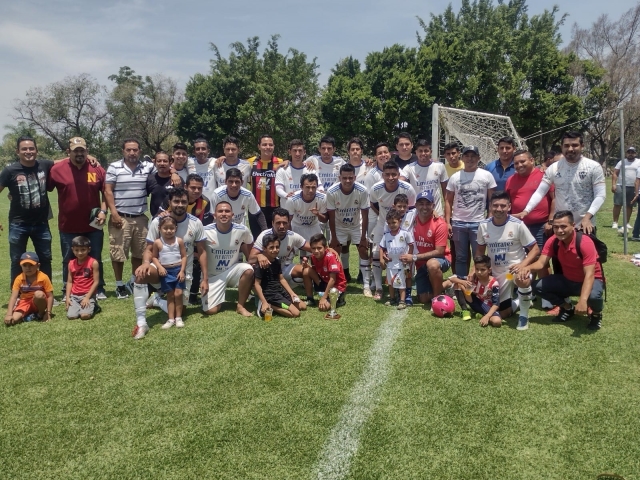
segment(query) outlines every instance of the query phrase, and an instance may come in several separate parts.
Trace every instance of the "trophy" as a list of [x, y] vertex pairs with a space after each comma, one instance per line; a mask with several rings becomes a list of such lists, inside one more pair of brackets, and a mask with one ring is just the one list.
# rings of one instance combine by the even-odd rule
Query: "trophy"
[[337, 313], [336, 308], [337, 301], [340, 294], [337, 288], [331, 288], [329, 292], [329, 298], [330, 306], [331, 310], [325, 315], [325, 319], [332, 320], [337, 320], [341, 318], [340, 314]]

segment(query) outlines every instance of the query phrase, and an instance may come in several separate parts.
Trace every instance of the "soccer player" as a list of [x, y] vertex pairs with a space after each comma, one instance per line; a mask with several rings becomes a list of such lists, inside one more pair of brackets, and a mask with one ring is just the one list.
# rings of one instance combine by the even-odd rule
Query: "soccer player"
[[290, 142], [288, 151], [290, 158], [290, 162], [288, 166], [279, 168], [276, 174], [276, 191], [280, 199], [280, 203], [283, 208], [289, 209], [289, 201], [292, 196], [301, 189], [300, 179], [304, 174], [313, 173], [314, 170], [310, 170], [305, 163], [304, 159], [306, 152], [304, 142], [298, 139], [295, 139]]
[[352, 243], [357, 245], [360, 258], [360, 268], [364, 277], [368, 280], [364, 290], [369, 290], [369, 295], [364, 296], [372, 296], [368, 285], [369, 269], [367, 232], [368, 224], [369, 196], [365, 187], [356, 182], [355, 168], [350, 164], [345, 164], [340, 167], [339, 182], [328, 189], [326, 195], [326, 206], [328, 214], [331, 237], [330, 247], [341, 252], [341, 258], [347, 282], [351, 281], [349, 270], [349, 248]]
[[325, 191], [332, 185], [338, 181], [339, 170], [342, 165], [346, 163], [341, 157], [334, 157], [335, 150], [336, 150], [334, 137], [329, 136], [325, 136], [320, 139], [319, 146], [320, 159], [318, 162], [317, 157], [310, 157], [308, 160], [314, 161], [317, 166], [318, 186], [322, 186], [322, 190]]
[[207, 198], [211, 198], [212, 194], [216, 187], [215, 171], [217, 159], [210, 157], [210, 146], [203, 134], [197, 133], [194, 141], [193, 142], [193, 147], [195, 158], [194, 164], [195, 172], [203, 179], [203, 195]]
[[177, 142], [172, 146], [173, 152], [171, 157], [172, 163], [172, 172], [178, 174], [183, 182], [185, 182], [188, 175], [192, 173], [196, 173], [195, 166], [193, 160], [189, 159], [188, 152], [188, 147], [183, 142]]
[[430, 191], [435, 201], [435, 211], [440, 216], [444, 216], [444, 197], [446, 194], [446, 186], [449, 178], [446, 172], [445, 165], [439, 162], [433, 162], [431, 156], [432, 152], [430, 143], [424, 139], [419, 139], [416, 143], [416, 151], [417, 161], [411, 163], [402, 170], [401, 177], [411, 184], [417, 194], [426, 191]]
[[248, 228], [243, 224], [233, 223], [233, 212], [230, 202], [222, 201], [215, 206], [215, 223], [204, 228], [208, 280], [208, 292], [202, 294], [202, 307], [205, 314], [210, 315], [219, 313], [226, 298], [226, 289], [238, 287], [238, 297], [236, 313], [249, 318], [251, 314], [244, 305], [249, 295], [254, 282], [254, 274], [253, 267], [247, 263], [240, 262], [241, 252], [247, 259], [250, 254], [253, 242], [253, 238]]
[[[375, 163], [368, 171], [364, 179], [364, 185], [366, 188], [368, 193], [370, 194], [374, 185], [382, 180], [383, 180], [383, 165], [390, 160], [391, 156], [388, 142], [382, 142], [377, 144], [374, 148]], [[370, 242], [373, 242], [373, 230], [377, 224], [378, 214], [373, 208], [369, 208], [368, 229], [367, 235]]]
[[326, 223], [327, 217], [326, 195], [317, 191], [318, 185], [318, 177], [314, 174], [306, 174], [301, 177], [301, 191], [292, 196], [289, 202], [292, 230], [305, 238], [311, 238], [313, 235], [322, 231], [322, 224]]
[[410, 184], [399, 179], [399, 169], [396, 163], [392, 161], [387, 161], [383, 167], [383, 180], [374, 184], [369, 193], [370, 199], [370, 206], [378, 214], [378, 219], [375, 227], [373, 231], [373, 258], [372, 263], [376, 292], [374, 296], [375, 301], [381, 299], [382, 295], [382, 273], [380, 263], [380, 256], [379, 245], [384, 233], [384, 228], [386, 224], [386, 215], [393, 207], [396, 195], [403, 193], [407, 196], [409, 209], [413, 208], [415, 204], [416, 194], [413, 188]]
[[357, 182], [363, 185], [367, 174], [370, 168], [362, 158], [364, 150], [364, 144], [359, 137], [352, 137], [347, 144], [347, 150], [349, 157], [349, 162], [355, 169], [356, 182]]
[[416, 155], [412, 153], [413, 149], [413, 143], [411, 135], [406, 132], [402, 132], [396, 136], [394, 143], [398, 153], [391, 158], [398, 166], [401, 171], [410, 164], [417, 161], [418, 159]]
[[242, 181], [241, 186], [245, 187], [248, 183], [251, 176], [251, 172], [252, 168], [250, 163], [246, 160], [239, 158], [239, 140], [232, 136], [228, 136], [223, 139], [223, 145], [224, 159], [220, 165], [216, 165], [214, 172], [216, 188], [222, 187], [226, 185], [227, 174], [230, 169], [235, 168], [241, 171]]
[[509, 215], [511, 204], [509, 196], [506, 192], [494, 192], [490, 199], [490, 212], [492, 216], [480, 223], [478, 228], [476, 256], [488, 254], [490, 259], [492, 272], [500, 284], [500, 298], [499, 313], [502, 318], [508, 317], [516, 310], [518, 303], [512, 300], [514, 285], [518, 288], [518, 293], [520, 312], [517, 329], [525, 331], [528, 327], [528, 315], [531, 302], [531, 279], [527, 277], [519, 278], [519, 272], [523, 270], [536, 259], [540, 251], [535, 239], [523, 222]]
[[[268, 228], [270, 228], [273, 210], [279, 206], [279, 198], [276, 192], [276, 172], [281, 166], [285, 166], [283, 160], [273, 155], [275, 148], [273, 138], [269, 135], [262, 135], [259, 141], [258, 148], [260, 155], [259, 157], [254, 157], [251, 174], [251, 190], [254, 196], [265, 216]], [[263, 229], [256, 220], [250, 217], [250, 226], [253, 236], [257, 237]], [[252, 158], [247, 160], [251, 162]]]
[[[413, 256], [414, 242], [413, 236], [411, 232], [401, 228], [402, 213], [394, 209], [390, 209], [386, 216], [386, 222], [389, 230], [384, 233], [379, 245], [381, 251], [380, 260], [381, 268], [386, 268], [390, 300], [385, 303], [386, 306], [396, 306], [399, 310], [406, 309], [406, 290], [407, 286], [406, 277], [408, 266], [409, 279], [411, 279], [412, 262], [408, 264], [402, 261], [401, 257], [404, 255], [409, 255]], [[397, 299], [395, 293], [397, 289], [399, 292], [399, 299]]]
[[214, 212], [217, 204], [224, 201], [230, 204], [234, 213], [233, 219], [233, 223], [240, 224], [244, 224], [245, 220], [245, 213], [248, 212], [250, 218], [253, 218], [253, 222], [258, 224], [262, 232], [267, 229], [267, 225], [265, 215], [258, 205], [258, 203], [249, 190], [241, 186], [243, 182], [243, 177], [241, 171], [237, 168], [231, 168], [226, 171], [226, 184], [216, 189], [211, 201]]
[[516, 142], [512, 137], [506, 136], [498, 140], [498, 150], [499, 158], [491, 162], [486, 166], [486, 170], [493, 175], [496, 182], [496, 191], [505, 191], [506, 182], [509, 178], [516, 173], [513, 160], [514, 153], [516, 149]]
[[319, 233], [311, 237], [309, 241], [312, 253], [310, 266], [305, 256], [303, 260], [303, 275], [305, 288], [307, 296], [306, 305], [312, 307], [316, 305], [314, 298], [314, 288], [321, 294], [321, 298], [318, 304], [319, 311], [329, 311], [331, 307], [329, 299], [330, 290], [335, 287], [340, 293], [337, 302], [337, 307], [345, 306], [346, 302], [345, 296], [347, 284], [343, 269], [336, 255], [327, 249], [327, 241], [323, 234]]

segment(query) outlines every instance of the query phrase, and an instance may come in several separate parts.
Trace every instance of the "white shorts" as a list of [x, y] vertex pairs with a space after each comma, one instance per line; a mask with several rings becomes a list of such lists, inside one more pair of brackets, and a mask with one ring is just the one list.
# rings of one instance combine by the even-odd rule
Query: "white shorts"
[[291, 229], [296, 233], [300, 235], [308, 241], [309, 241], [312, 236], [319, 233], [322, 233], [322, 224], [318, 223], [312, 226], [304, 226], [292, 224]]
[[402, 289], [406, 288], [406, 275], [405, 268], [398, 269], [392, 268], [387, 268], [386, 272], [387, 274], [387, 281], [388, 285], [398, 289]]
[[[248, 270], [253, 270], [252, 266], [246, 263], [237, 263], [230, 268], [225, 272], [216, 276], [208, 276], [209, 290], [207, 295], [202, 298], [202, 307], [205, 312], [223, 303], [226, 299], [226, 288], [236, 288], [242, 275]], [[187, 288], [184, 292], [188, 292]]]
[[372, 240], [372, 234], [374, 229], [377, 224], [378, 216], [373, 209], [374, 208], [369, 208], [368, 218], [368, 222], [367, 237], [371, 242]]
[[361, 225], [356, 226], [349, 229], [341, 229], [336, 226], [336, 234], [338, 241], [342, 246], [346, 246], [349, 242], [354, 245], [358, 245], [360, 243], [362, 235], [362, 230]]
[[509, 300], [513, 298], [513, 292], [516, 287], [515, 282], [506, 278], [508, 272], [499, 272], [492, 275], [498, 280], [500, 291], [500, 303], [504, 302], [505, 300]]
[[294, 279], [291, 275], [291, 273], [296, 264], [292, 263], [287, 265], [282, 266], [282, 273], [284, 278], [288, 282], [292, 289], [303, 284], [303, 278], [296, 278]]

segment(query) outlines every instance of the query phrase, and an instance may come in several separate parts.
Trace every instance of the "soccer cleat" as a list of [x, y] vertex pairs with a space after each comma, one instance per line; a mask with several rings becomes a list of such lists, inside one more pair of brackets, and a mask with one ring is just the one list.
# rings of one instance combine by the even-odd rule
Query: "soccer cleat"
[[352, 278], [350, 274], [349, 269], [345, 269], [344, 272], [345, 278], [347, 283], [351, 283], [352, 279]]
[[356, 283], [361, 284], [363, 284], [363, 276], [361, 271], [360, 271], [356, 280]]
[[407, 305], [405, 302], [400, 301], [398, 304], [397, 308], [398, 310], [402, 310], [406, 309]]
[[465, 321], [470, 321], [472, 318], [471, 314], [469, 310], [462, 310], [462, 319]]
[[550, 309], [546, 311], [546, 314], [550, 316], [555, 316], [559, 315], [560, 311], [560, 307], [559, 306], [555, 306]]
[[198, 299], [198, 295], [193, 293], [189, 295], [189, 305], [200, 305], [201, 303]]
[[149, 326], [145, 324], [146, 325], [138, 326], [137, 324], [132, 333], [134, 339], [137, 340], [144, 338], [149, 330]]
[[516, 329], [520, 331], [525, 330], [527, 330], [529, 326], [528, 318], [523, 316], [519, 316], [518, 323]]
[[169, 329], [176, 324], [176, 321], [173, 319], [169, 319], [160, 327], [163, 329]]
[[160, 304], [160, 298], [156, 291], [154, 294], [150, 295], [146, 302], [147, 309], [148, 308], [159, 308]]
[[121, 285], [122, 286], [117, 286], [115, 291], [116, 293], [116, 298], [119, 299], [125, 299], [129, 297], [129, 294], [125, 287]]
[[178, 328], [182, 328], [186, 325], [185, 324], [182, 318], [176, 318], [175, 321], [175, 326]]
[[311, 297], [307, 297], [306, 302], [307, 306], [310, 307], [316, 307], [317, 305], [317, 303], [315, 299]]
[[602, 318], [602, 313], [600, 312], [598, 313], [592, 313], [589, 315], [590, 321], [588, 325], [587, 326], [588, 329], [593, 330], [598, 330], [601, 328]]
[[617, 222], [613, 222], [611, 226], [612, 229], [618, 229], [618, 224]]
[[96, 300], [106, 300], [107, 298], [106, 292], [102, 289], [100, 289], [96, 294]]
[[373, 294], [370, 288], [365, 288], [363, 291], [363, 295], [368, 298], [373, 298]]
[[413, 306], [413, 302], [412, 297], [411, 295], [406, 295], [405, 300], [406, 307], [407, 306]]
[[572, 305], [571, 309], [566, 309], [562, 307], [560, 307], [560, 311], [558, 315], [554, 317], [553, 322], [562, 323], [566, 322], [567, 321], [574, 315], [575, 311], [575, 307], [573, 306]]

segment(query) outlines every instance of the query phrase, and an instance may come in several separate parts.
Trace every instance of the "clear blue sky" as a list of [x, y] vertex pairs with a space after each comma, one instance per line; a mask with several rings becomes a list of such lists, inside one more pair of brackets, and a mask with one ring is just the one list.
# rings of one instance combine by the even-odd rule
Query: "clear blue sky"
[[[253, 0], [222, 1], [186, 0], [133, 0], [110, 2], [91, 0], [33, 0], [18, 2], [3, 1], [0, 10], [0, 135], [5, 132], [4, 124], [14, 122], [11, 118], [13, 99], [24, 96], [26, 89], [60, 80], [69, 75], [89, 73], [102, 84], [109, 85], [107, 77], [126, 64], [144, 76], [159, 72], [174, 77], [183, 86], [195, 72], [208, 72], [211, 55], [208, 44], [215, 43], [226, 56], [230, 43], [258, 35], [264, 45], [271, 34], [281, 34], [279, 43], [283, 52], [291, 46], [318, 60], [323, 85], [337, 60], [351, 55], [363, 61], [368, 53], [396, 43], [412, 46], [416, 44], [417, 15], [428, 21], [430, 14], [440, 14], [450, 2], [443, 0], [405, 0], [401, 2], [374, 0], [332, 0], [307, 2], [303, 0], [277, 0], [269, 2]], [[605, 12], [616, 19], [633, 5], [629, 0], [584, 0], [580, 2], [565, 0], [538, 0], [529, 2], [529, 14], [533, 15], [558, 5], [561, 13], [570, 14], [562, 31], [563, 41], [567, 42], [574, 22], [584, 26], [589, 25]], [[461, 1], [451, 2], [457, 11]]]

